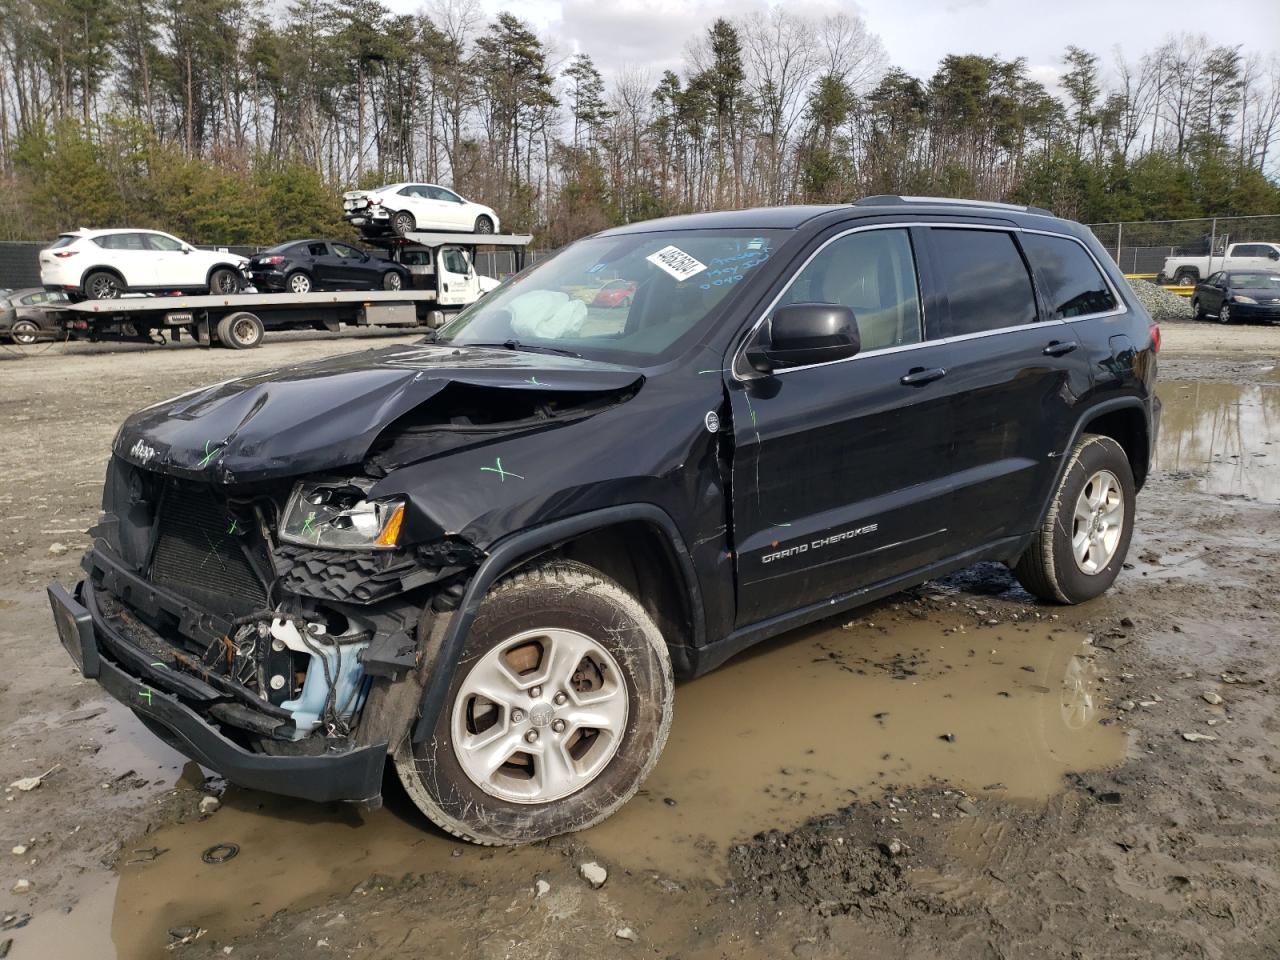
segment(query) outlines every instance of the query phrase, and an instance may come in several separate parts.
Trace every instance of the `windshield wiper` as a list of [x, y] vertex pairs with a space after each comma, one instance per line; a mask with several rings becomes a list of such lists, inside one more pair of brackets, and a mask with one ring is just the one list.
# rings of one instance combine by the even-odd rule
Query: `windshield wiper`
[[539, 344], [527, 344], [514, 339], [509, 339], [499, 343], [476, 343], [460, 344], [460, 346], [485, 347], [499, 347], [514, 351], [535, 352], [548, 353], [582, 359], [582, 354], [563, 348]]

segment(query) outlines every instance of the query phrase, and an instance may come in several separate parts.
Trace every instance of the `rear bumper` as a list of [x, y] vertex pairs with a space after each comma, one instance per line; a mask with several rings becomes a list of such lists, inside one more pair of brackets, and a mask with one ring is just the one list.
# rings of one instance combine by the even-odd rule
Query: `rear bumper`
[[1247, 319], [1252, 320], [1280, 321], [1280, 305], [1266, 304], [1244, 304], [1236, 302], [1230, 302], [1230, 313], [1237, 319], [1243, 320]]
[[382, 743], [316, 756], [276, 756], [249, 751], [223, 734], [173, 692], [176, 684], [164, 678], [165, 668], [145, 667], [151, 658], [110, 627], [95, 605], [92, 585], [82, 580], [72, 594], [56, 582], [47, 589], [60, 642], [85, 677], [96, 680], [104, 690], [131, 709], [153, 733], [186, 756], [221, 774], [232, 782], [245, 787], [319, 802], [350, 801], [378, 805], [387, 747]]
[[282, 272], [273, 270], [263, 271], [255, 271], [251, 270], [246, 273], [248, 278], [258, 290], [277, 291], [282, 291], [286, 289], [285, 276]]

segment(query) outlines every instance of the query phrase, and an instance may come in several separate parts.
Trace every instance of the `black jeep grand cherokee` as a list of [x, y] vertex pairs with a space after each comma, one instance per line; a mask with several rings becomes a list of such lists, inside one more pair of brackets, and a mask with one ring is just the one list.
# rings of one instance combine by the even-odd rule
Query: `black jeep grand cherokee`
[[[317, 800], [378, 801], [387, 756], [420, 809], [444, 829], [481, 844], [517, 843], [590, 826], [619, 809], [656, 763], [672, 720], [673, 678], [701, 674], [757, 641], [979, 561], [1005, 560], [1031, 592], [1048, 602], [1079, 603], [1106, 591], [1122, 567], [1159, 417], [1154, 385], [1159, 334], [1090, 232], [1035, 208], [877, 196], [849, 206], [777, 208], [687, 216], [617, 228], [575, 243], [465, 311], [427, 342], [337, 357], [208, 386], [138, 412], [119, 430], [83, 583], [49, 590], [61, 640], [79, 665], [177, 749], [244, 785]], [[636, 290], [626, 308], [592, 306], [598, 288], [622, 279]]]

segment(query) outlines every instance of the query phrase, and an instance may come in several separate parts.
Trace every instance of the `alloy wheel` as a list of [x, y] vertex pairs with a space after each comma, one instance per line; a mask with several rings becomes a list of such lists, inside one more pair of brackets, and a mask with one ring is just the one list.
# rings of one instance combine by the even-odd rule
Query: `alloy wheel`
[[1072, 550], [1077, 565], [1084, 574], [1094, 575], [1106, 568], [1115, 555], [1123, 531], [1124, 521], [1124, 494], [1118, 478], [1109, 470], [1099, 470], [1090, 477], [1079, 494], [1074, 510], [1072, 532]]
[[1230, 324], [1232, 320], [1229, 306], [1224, 303], [1221, 307], [1218, 316], [1219, 322], [1223, 324]]
[[37, 324], [29, 320], [20, 320], [11, 327], [10, 334], [14, 342], [20, 345], [31, 345], [37, 342], [40, 330]]
[[629, 694], [616, 660], [600, 643], [577, 631], [557, 628], [524, 631], [491, 648], [473, 666], [460, 687], [453, 706], [452, 726], [455, 754], [466, 776], [483, 791], [508, 802], [532, 804], [555, 801], [586, 787], [604, 770], [616, 752], [627, 725]]

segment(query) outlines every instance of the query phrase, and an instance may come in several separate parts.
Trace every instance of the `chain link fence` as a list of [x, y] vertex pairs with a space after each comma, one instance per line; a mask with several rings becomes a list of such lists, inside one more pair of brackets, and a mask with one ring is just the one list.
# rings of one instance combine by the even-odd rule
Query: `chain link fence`
[[1223, 256], [1229, 244], [1245, 242], [1280, 242], [1280, 215], [1227, 217], [1178, 220], [1101, 223], [1088, 225], [1125, 274], [1154, 277], [1162, 273], [1166, 258], [1176, 256]]

